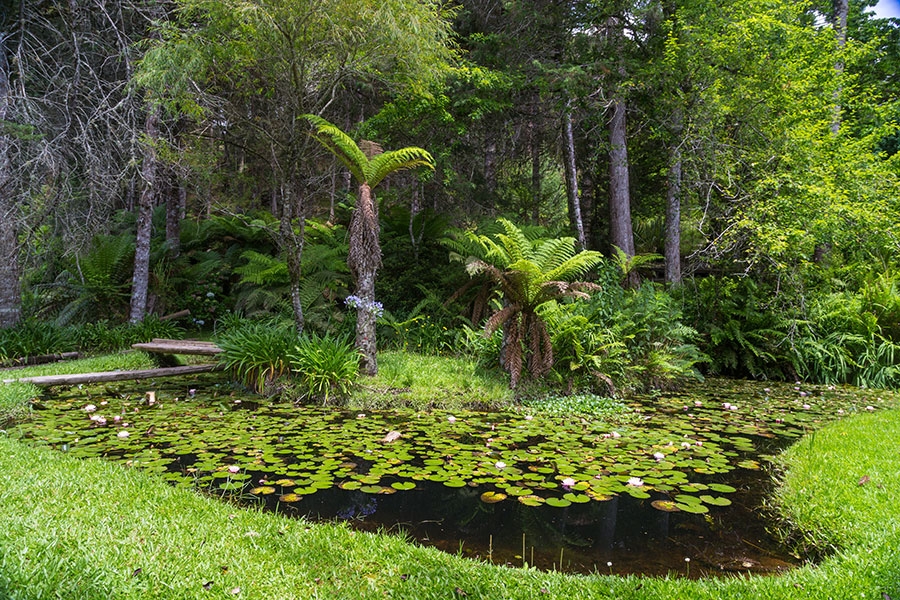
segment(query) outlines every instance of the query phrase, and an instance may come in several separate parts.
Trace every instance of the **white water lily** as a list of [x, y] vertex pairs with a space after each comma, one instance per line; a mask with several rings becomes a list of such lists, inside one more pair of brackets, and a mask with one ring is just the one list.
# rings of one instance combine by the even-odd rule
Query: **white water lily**
[[644, 481], [638, 477], [630, 477], [626, 483], [627, 486], [636, 487], [640, 487], [644, 485]]

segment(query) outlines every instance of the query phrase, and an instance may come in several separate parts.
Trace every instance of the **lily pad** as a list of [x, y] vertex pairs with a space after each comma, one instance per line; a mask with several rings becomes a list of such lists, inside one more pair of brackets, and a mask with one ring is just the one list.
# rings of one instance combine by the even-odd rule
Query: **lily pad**
[[491, 491], [487, 491], [482, 493], [480, 497], [481, 501], [487, 504], [492, 504], [500, 502], [507, 498], [507, 494], [501, 492]]

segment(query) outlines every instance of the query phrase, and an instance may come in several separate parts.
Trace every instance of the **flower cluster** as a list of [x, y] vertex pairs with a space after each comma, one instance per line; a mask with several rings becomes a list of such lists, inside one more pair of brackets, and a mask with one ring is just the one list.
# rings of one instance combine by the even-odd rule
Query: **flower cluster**
[[366, 311], [371, 313], [380, 318], [384, 312], [383, 304], [380, 302], [365, 300], [355, 295], [350, 295], [345, 298], [345, 303], [348, 307]]

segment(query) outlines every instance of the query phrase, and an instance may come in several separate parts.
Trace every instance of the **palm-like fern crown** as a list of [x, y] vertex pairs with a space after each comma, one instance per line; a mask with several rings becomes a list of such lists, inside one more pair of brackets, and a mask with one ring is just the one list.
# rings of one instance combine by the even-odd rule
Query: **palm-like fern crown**
[[576, 252], [575, 240], [571, 237], [531, 240], [511, 222], [505, 219], [498, 219], [504, 231], [492, 237], [471, 232], [466, 232], [464, 239], [459, 242], [447, 244], [455, 251], [455, 259], [466, 261], [466, 268], [470, 275], [484, 273], [499, 283], [507, 296], [516, 296], [515, 301], [531, 306], [535, 306], [553, 297], [576, 294], [578, 286], [564, 285], [583, 276], [601, 260], [601, 254], [595, 251]]
[[426, 150], [418, 147], [407, 147], [397, 150], [379, 153], [369, 158], [356, 142], [339, 128], [319, 116], [309, 114], [302, 116], [315, 127], [312, 136], [340, 160], [350, 171], [359, 184], [366, 184], [373, 189], [388, 175], [396, 171], [411, 169], [422, 166], [433, 170], [435, 166], [433, 158]]

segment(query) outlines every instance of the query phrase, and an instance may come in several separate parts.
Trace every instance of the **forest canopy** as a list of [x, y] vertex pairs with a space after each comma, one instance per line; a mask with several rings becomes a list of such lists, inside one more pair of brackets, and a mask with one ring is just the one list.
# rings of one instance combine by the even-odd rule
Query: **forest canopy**
[[[290, 320], [295, 330], [337, 335], [354, 332], [352, 310], [377, 318], [379, 345], [400, 344], [400, 325], [428, 315], [451, 334], [425, 337], [429, 352], [464, 352], [470, 331], [486, 331], [479, 348], [518, 379], [521, 363], [553, 356], [558, 366], [534, 371], [562, 384], [613, 389], [691, 371], [895, 385], [900, 333], [900, 20], [876, 18], [872, 0], [793, 2], [786, 0], [363, 0], [175, 0], [159, 3], [98, 0], [13, 0], [0, 18], [0, 330], [35, 320], [68, 325], [133, 322], [190, 309], [189, 328], [207, 329], [227, 315], [275, 316]], [[564, 295], [526, 308], [535, 347], [522, 320], [498, 328], [498, 314], [512, 315], [512, 280], [550, 282], [559, 289], [577, 282], [552, 279], [551, 246], [561, 262], [582, 251], [598, 259], [579, 277], [593, 286], [583, 299]], [[369, 188], [315, 136], [321, 122], [334, 126], [364, 161], [383, 162], [396, 149], [421, 151], [428, 168], [398, 168]], [[535, 268], [526, 273], [476, 255], [488, 268], [470, 277], [458, 252], [467, 239], [518, 243]], [[369, 262], [361, 279], [352, 225], [371, 200]], [[363, 335], [374, 354], [375, 332]], [[494, 288], [485, 273], [503, 275]]]

